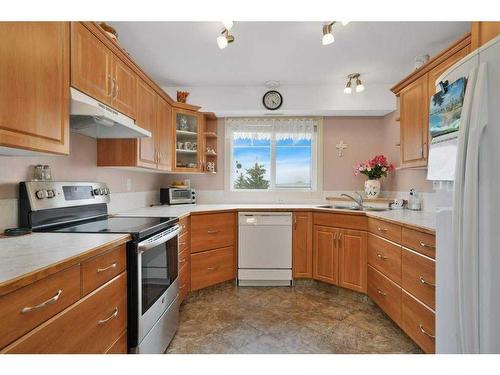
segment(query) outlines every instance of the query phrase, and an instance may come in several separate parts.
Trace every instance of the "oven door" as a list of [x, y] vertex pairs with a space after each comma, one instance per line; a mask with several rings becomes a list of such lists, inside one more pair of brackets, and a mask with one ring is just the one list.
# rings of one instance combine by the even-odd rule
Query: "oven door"
[[169, 197], [170, 199], [169, 204], [173, 205], [174, 204], [181, 204], [192, 203], [192, 194], [190, 189], [182, 189], [170, 188], [169, 191]]
[[167, 230], [138, 243], [137, 248], [137, 297], [138, 329], [137, 335], [138, 343], [140, 343], [175, 299], [179, 292], [178, 269], [178, 235], [181, 228], [177, 225]]

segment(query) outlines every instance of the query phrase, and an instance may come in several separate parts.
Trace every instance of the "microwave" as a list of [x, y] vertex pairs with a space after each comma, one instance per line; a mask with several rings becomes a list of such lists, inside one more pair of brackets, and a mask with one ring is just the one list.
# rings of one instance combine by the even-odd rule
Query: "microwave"
[[188, 188], [178, 188], [170, 187], [168, 188], [160, 188], [160, 203], [163, 204], [173, 205], [182, 204], [196, 204], [196, 194], [194, 189]]

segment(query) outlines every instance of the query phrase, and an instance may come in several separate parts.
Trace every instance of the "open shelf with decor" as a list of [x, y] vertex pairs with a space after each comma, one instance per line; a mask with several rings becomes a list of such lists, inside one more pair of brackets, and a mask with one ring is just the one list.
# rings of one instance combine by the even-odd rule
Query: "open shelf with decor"
[[207, 173], [217, 173], [218, 168], [217, 161], [218, 150], [217, 149], [217, 118], [214, 113], [204, 113], [205, 126], [204, 137], [204, 171]]

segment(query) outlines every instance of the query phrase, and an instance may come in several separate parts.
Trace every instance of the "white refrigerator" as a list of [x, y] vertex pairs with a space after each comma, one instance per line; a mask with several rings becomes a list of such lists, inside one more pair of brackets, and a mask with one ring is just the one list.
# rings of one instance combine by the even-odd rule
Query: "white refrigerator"
[[[438, 207], [436, 235], [437, 244], [436, 249], [436, 353], [500, 353], [500, 36], [478, 49], [473, 52], [447, 70], [436, 82], [436, 92], [440, 89], [439, 82], [453, 82], [462, 77], [467, 77], [467, 82], [460, 121], [460, 127], [454, 142], [449, 142], [452, 147], [445, 152], [453, 160], [446, 170], [441, 170], [443, 154], [430, 144], [428, 178], [434, 180], [454, 180], [450, 182], [440, 182], [434, 186], [444, 186], [449, 193], [448, 200], [443, 193], [442, 207]], [[439, 178], [439, 173], [448, 174], [452, 167], [451, 177]]]

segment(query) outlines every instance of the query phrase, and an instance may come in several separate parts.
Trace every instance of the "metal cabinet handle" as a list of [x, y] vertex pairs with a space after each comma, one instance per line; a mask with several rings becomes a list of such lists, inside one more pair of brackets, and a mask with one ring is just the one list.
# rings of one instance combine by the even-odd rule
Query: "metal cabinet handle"
[[180, 242], [179, 241], [179, 245], [183, 246], [181, 245], [186, 245], [186, 242], [184, 241]]
[[337, 240], [338, 232], [335, 232], [333, 238], [333, 246], [336, 247], [337, 247]]
[[113, 312], [109, 317], [98, 321], [98, 324], [101, 325], [109, 321], [117, 316], [118, 316], [118, 309], [116, 306]]
[[207, 270], [210, 271], [214, 271], [218, 269], [220, 267], [208, 267]]
[[114, 98], [116, 99], [118, 95], [119, 86], [117, 82], [116, 81], [115, 79], [115, 94]]
[[186, 284], [182, 284], [182, 286], [181, 284], [179, 288], [182, 289], [186, 287]]
[[383, 295], [381, 296], [385, 296], [388, 294], [384, 292], [379, 289], [377, 289], [378, 294]]
[[422, 276], [419, 276], [419, 278], [422, 284], [429, 285], [427, 286], [434, 287], [435, 289], [436, 285], [437, 284], [429, 282], [425, 280]]
[[30, 312], [30, 311], [42, 308], [46, 306], [54, 303], [57, 302], [60, 297], [61, 293], [62, 295], [62, 290], [58, 290], [56, 294], [54, 296], [47, 300], [35, 306], [25, 307], [21, 310], [21, 313], [24, 314]]
[[379, 259], [384, 260], [384, 261], [388, 259], [389, 258], [383, 255], [378, 253], [377, 256]]
[[183, 258], [179, 260], [179, 263], [183, 263], [186, 262], [187, 258]]
[[381, 232], [387, 232], [388, 230], [389, 229], [378, 227], [377, 226], [377, 230]]
[[338, 247], [339, 249], [342, 243], [342, 232], [339, 233], [337, 248]]
[[114, 263], [109, 266], [104, 268], [99, 268], [97, 269], [97, 273], [105, 272], [106, 271], [110, 269], [116, 268], [117, 267], [117, 263]]
[[297, 228], [297, 218], [295, 214], [294, 219], [294, 230], [298, 229]]
[[108, 75], [108, 78], [111, 83], [111, 89], [108, 95], [106, 96], [111, 97], [113, 96], [114, 88], [114, 81], [111, 76], [112, 75]]
[[435, 249], [435, 246], [426, 244], [424, 242], [420, 241], [420, 246], [426, 248]]
[[430, 334], [430, 333], [425, 330], [422, 324], [419, 324], [420, 331], [424, 334], [432, 339], [435, 339], [435, 335]]
[[207, 230], [207, 233], [210, 234], [215, 234], [220, 232], [220, 230]]

